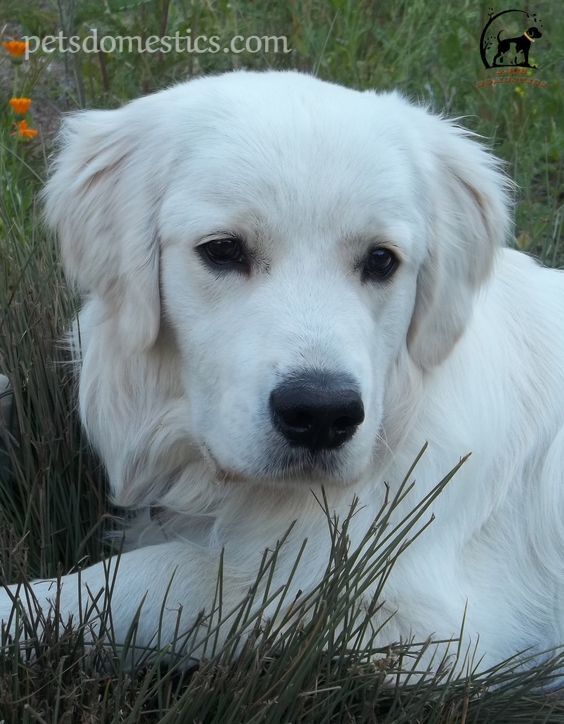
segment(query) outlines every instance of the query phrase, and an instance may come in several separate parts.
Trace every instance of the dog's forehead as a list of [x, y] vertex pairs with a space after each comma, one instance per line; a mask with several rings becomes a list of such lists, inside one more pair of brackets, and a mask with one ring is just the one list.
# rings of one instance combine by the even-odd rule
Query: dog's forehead
[[166, 204], [168, 216], [204, 217], [202, 209], [216, 207], [230, 217], [251, 216], [272, 226], [311, 226], [342, 229], [345, 234], [363, 233], [390, 220], [415, 221], [418, 179], [408, 149], [413, 140], [405, 136], [397, 117], [397, 106], [407, 106], [396, 98], [353, 91], [292, 73], [292, 82], [282, 74], [273, 74], [272, 79], [283, 83], [265, 82], [270, 74], [244, 74], [238, 88], [227, 82], [202, 91], [196, 99], [186, 97], [186, 110], [178, 117], [178, 162], [172, 173], [174, 180]]

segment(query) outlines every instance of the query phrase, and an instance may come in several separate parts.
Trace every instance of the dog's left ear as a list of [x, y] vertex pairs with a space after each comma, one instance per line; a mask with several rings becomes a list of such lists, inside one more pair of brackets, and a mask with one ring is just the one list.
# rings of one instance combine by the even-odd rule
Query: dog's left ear
[[159, 169], [154, 167], [161, 156], [152, 146], [147, 129], [139, 128], [138, 114], [130, 114], [130, 107], [140, 102], [135, 100], [130, 106], [108, 111], [85, 111], [71, 115], [64, 121], [60, 137], [61, 146], [43, 195], [46, 221], [57, 233], [66, 276], [83, 293], [100, 301], [105, 321], [114, 327], [117, 345], [128, 354], [151, 347], [158, 335], [160, 319], [159, 278], [159, 251], [156, 233], [156, 218], [160, 195]]
[[454, 123], [431, 115], [421, 109], [413, 109], [420, 116], [422, 137], [418, 152], [421, 168], [421, 196], [426, 207], [423, 214], [427, 221], [427, 254], [418, 275], [416, 301], [408, 336], [408, 348], [413, 359], [422, 369], [430, 369], [445, 359], [462, 334], [471, 315], [475, 293], [490, 274], [497, 248], [505, 242], [510, 227], [509, 194], [511, 183], [502, 171], [500, 162], [471, 134]]

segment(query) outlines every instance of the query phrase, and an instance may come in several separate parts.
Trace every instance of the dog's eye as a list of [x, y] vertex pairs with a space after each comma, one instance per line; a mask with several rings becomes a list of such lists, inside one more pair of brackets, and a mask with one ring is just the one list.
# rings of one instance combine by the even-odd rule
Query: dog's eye
[[239, 271], [248, 271], [249, 264], [249, 260], [243, 244], [241, 240], [234, 237], [227, 237], [212, 240], [204, 244], [198, 245], [197, 250], [200, 255], [209, 265], [226, 269], [231, 269]]
[[388, 249], [383, 247], [376, 247], [370, 250], [364, 261], [362, 268], [362, 281], [380, 280], [384, 280], [390, 277], [396, 270], [399, 265], [399, 261], [396, 255]]

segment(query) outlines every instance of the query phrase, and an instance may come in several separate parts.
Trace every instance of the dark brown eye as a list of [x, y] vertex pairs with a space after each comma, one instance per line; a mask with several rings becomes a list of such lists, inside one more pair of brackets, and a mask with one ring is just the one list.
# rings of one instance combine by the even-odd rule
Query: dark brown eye
[[362, 281], [381, 281], [387, 279], [395, 272], [399, 265], [398, 257], [394, 253], [388, 249], [383, 247], [376, 247], [370, 250], [364, 261], [362, 268]]
[[208, 242], [197, 247], [197, 251], [206, 263], [210, 266], [226, 271], [231, 270], [243, 272], [248, 271], [249, 265], [249, 259], [242, 241], [235, 237], [224, 237], [226, 238], [215, 239]]

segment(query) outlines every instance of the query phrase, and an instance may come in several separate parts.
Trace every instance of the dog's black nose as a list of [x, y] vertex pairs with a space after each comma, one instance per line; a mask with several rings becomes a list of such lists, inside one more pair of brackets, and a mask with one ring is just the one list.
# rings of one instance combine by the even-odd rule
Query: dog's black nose
[[335, 448], [352, 438], [357, 428], [364, 421], [364, 407], [358, 388], [350, 377], [342, 374], [320, 371], [309, 371], [289, 378], [277, 386], [272, 392], [270, 398], [271, 415], [275, 427], [292, 445], [308, 448], [313, 451]]

